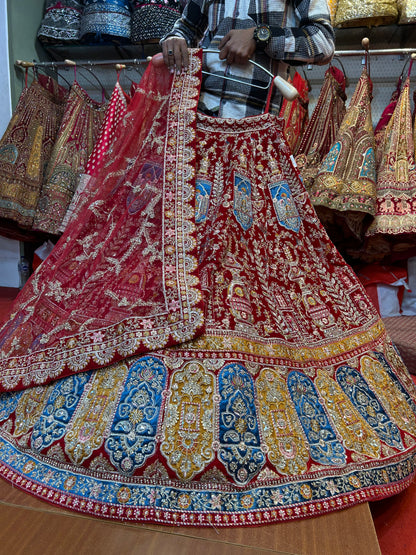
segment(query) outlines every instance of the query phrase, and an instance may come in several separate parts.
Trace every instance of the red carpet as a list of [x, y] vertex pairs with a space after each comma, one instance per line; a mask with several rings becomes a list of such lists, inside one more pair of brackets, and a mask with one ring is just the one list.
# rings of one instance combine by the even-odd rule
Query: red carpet
[[[412, 524], [413, 516], [416, 512], [416, 482], [400, 494], [381, 501], [370, 503], [371, 510], [382, 555], [411, 555], [416, 554], [416, 529]], [[408, 317], [390, 318], [395, 322], [387, 322], [387, 327], [393, 339], [398, 345], [400, 350], [400, 345], [405, 346], [406, 357], [413, 365], [411, 370], [416, 372], [416, 356], [410, 352], [411, 346], [416, 351], [416, 317], [411, 322]], [[17, 291], [12, 289], [0, 288], [0, 324], [7, 318], [10, 308]], [[416, 384], [416, 374], [413, 378]], [[403, 318], [407, 321], [400, 321]]]

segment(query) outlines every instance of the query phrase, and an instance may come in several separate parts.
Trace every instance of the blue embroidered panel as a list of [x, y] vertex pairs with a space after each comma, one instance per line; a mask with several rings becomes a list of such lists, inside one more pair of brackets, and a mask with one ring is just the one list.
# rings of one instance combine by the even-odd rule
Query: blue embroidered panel
[[364, 379], [355, 369], [348, 366], [341, 366], [336, 372], [336, 378], [339, 384], [363, 417], [370, 424], [382, 441], [393, 447], [403, 450], [403, 446], [399, 430], [396, 425], [392, 422], [377, 398]]
[[220, 446], [218, 456], [225, 466], [228, 472], [236, 482], [242, 485], [248, 483], [261, 469], [265, 463], [265, 456], [260, 447], [260, 437], [256, 412], [254, 392], [254, 385], [252, 377], [242, 365], [234, 363], [225, 366], [219, 374], [218, 378], [220, 398], [219, 431]]
[[198, 178], [196, 181], [196, 187], [195, 210], [195, 219], [196, 223], [202, 223], [206, 218], [208, 213], [210, 197], [212, 185], [209, 181]]
[[18, 157], [18, 150], [16, 146], [8, 144], [0, 148], [0, 161], [4, 163], [15, 164]]
[[321, 167], [319, 171], [319, 174], [327, 172], [331, 173], [334, 171], [339, 154], [341, 150], [341, 143], [338, 142], [333, 145], [328, 153], [322, 162]]
[[360, 171], [360, 176], [376, 182], [377, 178], [376, 173], [376, 165], [375, 154], [373, 148], [368, 148], [364, 156], [363, 164]]
[[8, 392], [0, 394], [0, 422], [6, 419], [14, 412], [23, 393], [23, 390], [18, 392]]
[[163, 364], [158, 358], [151, 356], [145, 356], [133, 364], [129, 372], [115, 416], [109, 436], [105, 443], [105, 449], [109, 454], [112, 464], [125, 474], [132, 474], [138, 467], [142, 466], [147, 458], [153, 454], [156, 448], [155, 438], [162, 405], [162, 393], [166, 386], [167, 372]]
[[379, 352], [374, 352], [375, 355], [397, 387], [401, 392], [405, 398], [410, 407], [412, 411], [416, 414], [416, 404], [396, 375], [393, 371], [390, 365], [383, 354]]
[[248, 179], [238, 174], [234, 174], [234, 198], [233, 211], [237, 221], [244, 230], [248, 230], [251, 226], [253, 222], [253, 211], [251, 195], [251, 184]]
[[319, 463], [327, 465], [344, 465], [346, 462], [346, 453], [344, 447], [338, 440], [325, 411], [321, 403], [316, 389], [311, 379], [296, 370], [289, 373], [287, 381], [289, 392], [294, 403], [297, 414], [310, 446], [310, 454], [312, 459]]
[[288, 183], [284, 181], [280, 181], [269, 185], [269, 189], [273, 203], [274, 208], [279, 224], [291, 231], [298, 232], [301, 224], [301, 220]]
[[40, 417], [34, 426], [31, 438], [31, 446], [33, 450], [39, 452], [64, 436], [67, 426], [71, 419], [82, 395], [85, 387], [91, 377], [91, 372], [83, 372], [79, 374], [71, 376], [63, 380], [58, 381], [51, 393], [44, 409]]

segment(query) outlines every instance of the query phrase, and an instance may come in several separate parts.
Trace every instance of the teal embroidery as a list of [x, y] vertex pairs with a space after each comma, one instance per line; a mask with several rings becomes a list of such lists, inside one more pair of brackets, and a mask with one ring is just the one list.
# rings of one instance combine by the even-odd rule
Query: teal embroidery
[[234, 176], [234, 198], [233, 211], [237, 221], [246, 232], [252, 225], [253, 221], [253, 211], [251, 195], [252, 187], [251, 189], [251, 184], [248, 179], [240, 175], [236, 174]]
[[31, 446], [33, 450], [39, 452], [64, 436], [67, 430], [67, 426], [71, 419], [82, 395], [85, 387], [91, 376], [91, 372], [85, 372], [78, 375], [71, 376], [57, 383], [50, 395], [46, 405], [39, 419], [34, 426], [31, 438]]
[[146, 356], [138, 360], [131, 368], [115, 416], [109, 436], [105, 443], [105, 448], [109, 455], [113, 465], [125, 474], [131, 474], [139, 467], [143, 465], [147, 458], [153, 454], [156, 448], [156, 433], [162, 406], [162, 393], [166, 385], [167, 373], [165, 367], [158, 358], [151, 356]]
[[335, 465], [339, 466], [346, 464], [346, 453], [344, 447], [337, 438], [336, 434], [331, 425], [323, 406], [320, 401], [317, 391], [311, 379], [301, 373], [296, 371], [291, 371], [288, 376], [287, 382], [290, 395], [294, 403], [297, 414], [310, 446], [310, 454], [312, 459], [324, 465]]
[[288, 183], [283, 181], [282, 181], [269, 185], [269, 189], [273, 203], [274, 208], [279, 224], [291, 231], [298, 232], [301, 225], [301, 220]]
[[208, 213], [210, 196], [212, 188], [212, 184], [208, 181], [201, 179], [196, 179], [196, 196], [195, 201], [196, 205], [195, 210], [195, 219], [196, 223], [201, 223], [206, 220]]
[[377, 398], [364, 379], [355, 369], [348, 366], [341, 366], [336, 372], [336, 378], [340, 386], [363, 417], [371, 426], [383, 442], [398, 449], [403, 449], [399, 428], [392, 422]]
[[228, 472], [236, 482], [242, 485], [248, 483], [261, 469], [265, 463], [265, 456], [260, 447], [260, 437], [256, 412], [253, 378], [241, 364], [229, 364], [224, 367], [219, 374], [218, 379], [220, 396], [219, 435], [220, 446], [218, 456], [225, 466]]

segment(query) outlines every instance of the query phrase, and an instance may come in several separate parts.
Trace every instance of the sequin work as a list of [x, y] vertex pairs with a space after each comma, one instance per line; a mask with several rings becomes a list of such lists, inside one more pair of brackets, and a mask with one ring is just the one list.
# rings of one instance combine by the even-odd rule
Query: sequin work
[[[189, 179], [200, 188], [190, 212], [201, 215], [194, 224], [199, 289], [204, 300], [204, 327], [168, 346], [154, 343], [144, 352], [107, 363], [104, 351], [97, 345], [95, 369], [80, 373], [77, 368], [60, 380], [37, 386], [13, 385], [13, 365], [3, 366], [2, 387], [28, 389], [0, 395], [0, 473], [13, 484], [66, 508], [109, 519], [201, 526], [247, 526], [310, 517], [397, 493], [413, 481], [416, 458], [415, 386], [357, 278], [333, 246], [318, 220], [292, 160], [279, 118], [265, 115], [229, 121], [196, 113], [195, 92], [200, 83], [201, 52], [192, 50], [190, 71], [184, 76], [173, 76], [166, 141], [161, 143], [165, 173], [177, 175], [184, 158], [189, 165]], [[171, 158], [175, 135], [192, 139]], [[177, 114], [184, 106], [186, 125], [177, 127]], [[3, 342], [8, 343], [14, 332], [7, 327]], [[30, 416], [23, 428], [23, 414]]]

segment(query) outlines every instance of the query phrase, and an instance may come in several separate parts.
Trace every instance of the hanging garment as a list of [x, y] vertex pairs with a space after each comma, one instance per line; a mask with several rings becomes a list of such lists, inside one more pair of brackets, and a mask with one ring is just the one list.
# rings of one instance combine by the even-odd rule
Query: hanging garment
[[399, 21], [397, 22], [400, 24], [412, 24], [416, 22], [416, 4], [415, 0], [398, 0]]
[[100, 103], [91, 99], [83, 88], [75, 81], [72, 86], [65, 108], [65, 111], [53, 150], [45, 172], [45, 179], [40, 196], [32, 229], [56, 235], [76, 189], [80, 174], [84, 172], [87, 161], [97, 139], [106, 110], [106, 103]]
[[80, 29], [81, 17], [83, 9], [84, 0], [65, 0], [61, 1], [51, 0], [46, 0], [44, 14], [42, 21], [37, 34], [38, 39], [45, 44], [76, 42], [80, 39]]
[[68, 92], [50, 77], [40, 75], [29, 86], [25, 85], [11, 120], [0, 142], [0, 217], [12, 220], [23, 228], [31, 228], [39, 198], [41, 188], [44, 177], [44, 169], [50, 157], [64, 112], [64, 108]]
[[309, 118], [308, 109], [309, 99], [308, 95], [309, 89], [309, 85], [306, 79], [302, 78], [298, 72], [295, 72], [293, 79], [289, 79], [289, 80], [299, 93], [298, 97], [292, 101], [283, 98], [283, 100], [279, 116], [285, 120], [284, 130], [285, 136], [290, 148], [293, 154], [295, 152]]
[[402, 82], [402, 78], [400, 77], [397, 83], [396, 88], [392, 95], [389, 103], [383, 112], [374, 130], [375, 148], [376, 168], [378, 172], [382, 160], [384, 147], [385, 135], [386, 129], [389, 122], [393, 114], [399, 98], [401, 90]]
[[15, 485], [57, 505], [103, 518], [199, 526], [247, 526], [314, 516], [397, 493], [414, 480], [416, 453], [415, 387], [362, 285], [329, 240], [318, 219], [291, 159], [280, 119], [270, 113], [238, 120], [215, 118], [197, 113], [202, 67], [202, 52], [191, 50], [189, 72], [172, 76], [165, 67], [149, 67], [123, 121], [123, 136], [106, 158], [99, 195], [83, 217], [71, 223], [53, 251], [32, 277], [16, 301], [13, 315], [1, 332], [0, 384], [5, 393], [0, 396], [0, 473]]
[[104, 41], [121, 42], [126, 42], [130, 40], [131, 34], [131, 12], [129, 0], [85, 0], [85, 5], [81, 20], [80, 38], [85, 42], [95, 43]]
[[335, 141], [322, 163], [310, 191], [311, 198], [320, 218], [335, 242], [353, 239], [362, 240], [366, 229], [373, 218], [375, 211], [375, 194], [376, 178], [373, 129], [371, 111], [371, 95], [372, 85], [365, 66], [361, 75]]
[[383, 25], [389, 25], [395, 23], [398, 18], [398, 13], [397, 0], [384, 0], [381, 2], [378, 0], [364, 0], [358, 3], [354, 0], [338, 0], [334, 26], [343, 28], [350, 27], [357, 27], [364, 26], [369, 27]]
[[408, 246], [414, 245], [416, 241], [416, 179], [415, 156], [415, 142], [413, 133], [410, 100], [410, 77], [407, 77], [395, 109], [386, 130], [382, 159], [377, 178], [377, 208], [375, 218], [367, 232], [367, 236], [382, 235], [387, 236], [392, 247], [403, 251]]
[[335, 26], [336, 11], [337, 11], [338, 0], [328, 0], [328, 5], [330, 13], [331, 24], [334, 26]]
[[344, 73], [334, 66], [330, 66], [325, 73], [324, 81], [314, 110], [303, 134], [298, 148], [296, 152], [296, 161], [306, 189], [310, 189], [323, 159], [334, 142], [346, 111], [345, 103], [346, 99], [345, 91], [346, 81]]
[[176, 21], [180, 17], [182, 10], [181, 2], [176, 0], [137, 0], [132, 2], [131, 40], [133, 44], [136, 44], [151, 40], [159, 40], [167, 34], [173, 27]]
[[118, 131], [122, 126], [122, 121], [127, 111], [127, 104], [130, 99], [124, 92], [118, 80], [117, 81], [109, 102], [99, 135], [85, 168], [85, 173], [81, 174], [77, 188], [59, 228], [59, 233], [63, 233], [69, 221], [77, 216], [84, 206], [88, 206], [91, 203], [99, 185], [94, 178], [95, 174], [99, 173], [105, 159], [105, 155], [113, 142]]

